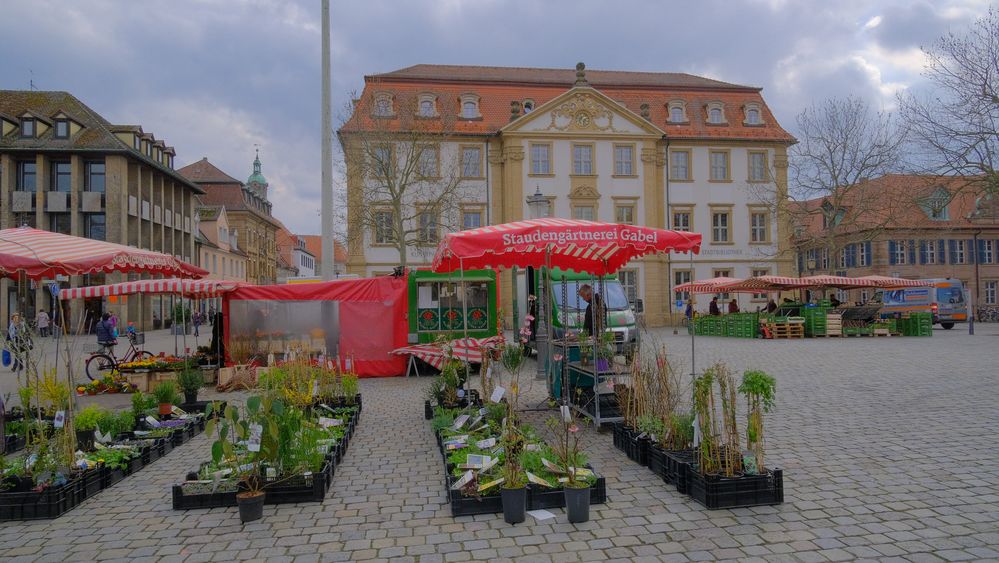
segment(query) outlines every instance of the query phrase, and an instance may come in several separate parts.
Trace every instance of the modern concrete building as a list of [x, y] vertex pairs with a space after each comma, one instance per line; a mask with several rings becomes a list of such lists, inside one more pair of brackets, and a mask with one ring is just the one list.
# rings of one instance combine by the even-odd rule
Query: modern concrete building
[[[407, 262], [414, 266], [426, 264], [445, 223], [469, 228], [530, 218], [526, 198], [537, 192], [548, 199], [551, 216], [696, 231], [705, 235], [699, 256], [656, 256], [634, 261], [621, 270], [620, 277], [632, 299], [643, 299], [649, 325], [662, 325], [675, 310], [674, 285], [695, 279], [725, 275], [738, 277], [793, 273], [794, 261], [786, 217], [776, 215], [774, 202], [787, 199], [787, 147], [796, 141], [777, 122], [758, 89], [680, 73], [591, 71], [579, 64], [576, 69], [507, 68], [472, 66], [419, 65], [368, 77], [350, 119], [339, 132], [347, 163], [349, 272], [364, 275], [389, 272], [401, 261], [386, 226], [395, 221], [394, 211], [377, 200], [365, 201], [382, 154], [403, 174], [411, 168], [399, 155], [413, 152], [400, 145], [406, 132], [420, 127], [437, 133], [418, 154], [418, 167], [430, 185], [449, 174], [442, 163], [453, 162], [460, 170], [463, 197], [449, 222], [429, 212], [408, 213], [405, 220], [420, 223], [426, 248], [410, 247]], [[378, 222], [360, 222], [363, 206], [375, 206]], [[511, 311], [511, 282], [503, 283], [503, 309]], [[372, 138], [379, 144], [374, 151], [361, 149]], [[418, 209], [426, 201], [410, 201]]]
[[[192, 263], [195, 259], [195, 197], [204, 191], [173, 169], [175, 150], [138, 125], [114, 125], [66, 91], [0, 91], [0, 228], [24, 225], [162, 252]], [[140, 327], [150, 326], [154, 313], [161, 318], [170, 311], [159, 297], [132, 297], [103, 301], [99, 299], [68, 303], [70, 328], [86, 330], [103, 310], [111, 309], [124, 321], [134, 321]], [[54, 303], [44, 283], [21, 293], [22, 307], [31, 313], [41, 307], [51, 311]], [[5, 278], [0, 283], [0, 314], [5, 320], [18, 305], [17, 284]], [[54, 281], [65, 287], [126, 281], [124, 274], [97, 274]]]

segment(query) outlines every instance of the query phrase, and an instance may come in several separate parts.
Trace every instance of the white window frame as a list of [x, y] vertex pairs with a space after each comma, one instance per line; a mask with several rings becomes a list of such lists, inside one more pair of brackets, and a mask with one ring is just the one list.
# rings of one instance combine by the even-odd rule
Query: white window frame
[[[679, 209], [673, 211], [671, 214], [671, 220], [672, 230], [690, 232], [692, 227], [692, 223], [693, 211], [689, 209]], [[686, 225], [679, 225], [677, 219], [678, 214], [686, 217]]]
[[[461, 119], [481, 119], [480, 100], [478, 95], [468, 93], [460, 96], [459, 99], [459, 114]], [[468, 110], [469, 106], [473, 108], [474, 113]]]
[[[552, 175], [552, 144], [548, 143], [532, 143], [529, 145], [530, 157], [530, 175], [545, 176]], [[542, 161], [540, 153], [542, 148], [544, 152], [544, 158]]]
[[[639, 287], [639, 270], [632, 268], [627, 268], [619, 270], [618, 278], [629, 301], [632, 305], [640, 298]], [[625, 278], [632, 278], [629, 280]]]
[[[712, 243], [716, 244], [720, 243], [725, 244], [732, 242], [731, 235], [731, 218], [732, 214], [729, 209], [724, 211], [712, 211]], [[725, 221], [719, 221], [722, 217]], [[723, 234], [724, 237], [718, 236]]]
[[967, 263], [967, 248], [966, 241], [962, 239], [956, 239], [955, 241], [954, 248], [955, 252], [954, 263], [958, 265], [962, 265]]
[[[483, 157], [483, 151], [481, 146], [461, 145], [462, 163], [462, 177], [477, 179], [483, 177]], [[469, 167], [470, 162], [467, 158], [466, 151], [476, 151], [477, 156], [474, 161], [475, 169], [474, 174], [470, 174]]]
[[867, 250], [868, 248], [866, 242], [862, 242], [858, 244], [858, 266], [865, 267], [870, 265], [870, 257]]
[[894, 265], [908, 265], [907, 244], [905, 240], [895, 240], [894, 257]]
[[[691, 169], [692, 151], [688, 149], [678, 150], [670, 150], [670, 179], [676, 181], [688, 181], [692, 180]], [[681, 177], [678, 173], [682, 166], [676, 162], [676, 156], [683, 154], [683, 159], [682, 168], [685, 174]]]
[[[595, 148], [593, 144], [574, 143], [571, 145], [572, 157], [573, 175], [582, 175], [589, 176], [595, 174], [594, 157]], [[584, 160], [584, 154], [589, 155]]]
[[993, 240], [989, 239], [984, 239], [981, 246], [982, 252], [982, 256], [980, 256], [978, 262], [981, 264], [992, 264], [995, 260], [995, 245]]
[[[770, 275], [770, 269], [752, 269], [751, 272], [752, 277], [756, 277], [761, 276]], [[768, 297], [768, 294], [764, 292], [765, 293], [755, 293], [751, 295], [751, 300], [756, 301], [766, 301]]]
[[383, 92], [375, 93], [374, 95], [372, 111], [372, 116], [380, 118], [392, 117], [395, 115], [394, 102], [391, 94]]
[[997, 292], [999, 292], [999, 281], [993, 280], [988, 280], [984, 282], [984, 305], [997, 305]]
[[[673, 270], [673, 288], [683, 284], [692, 281], [692, 270]], [[680, 292], [674, 291], [674, 300], [681, 300], [685, 302], [690, 299], [691, 295], [690, 292], [684, 291]]]
[[[770, 227], [769, 214], [766, 210], [754, 209], [750, 209], [750, 243], [770, 243]], [[762, 217], [762, 225], [757, 224], [757, 217]]]
[[[635, 172], [634, 168], [635, 146], [630, 144], [616, 144], [613, 146], [614, 154], [614, 175], [619, 176], [634, 176]], [[620, 154], [627, 150], [627, 158]]]
[[[769, 180], [767, 166], [767, 153], [763, 151], [749, 151], [747, 160], [748, 170], [748, 180], [752, 182], [766, 182]], [[754, 162], [754, 160], [759, 160], [759, 162]]]

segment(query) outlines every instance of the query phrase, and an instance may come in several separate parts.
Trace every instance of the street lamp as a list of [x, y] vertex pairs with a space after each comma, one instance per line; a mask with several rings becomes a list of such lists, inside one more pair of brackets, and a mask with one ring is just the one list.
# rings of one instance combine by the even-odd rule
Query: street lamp
[[[547, 287], [547, 270], [542, 267], [537, 269], [536, 274], [538, 289], [536, 317], [536, 328], [535, 337], [537, 353], [537, 360], [536, 379], [541, 380], [547, 377], [545, 364], [548, 354], [548, 317], [549, 313]], [[541, 192], [537, 184], [535, 193], [526, 199], [532, 220], [547, 216], [548, 206], [548, 200]]]

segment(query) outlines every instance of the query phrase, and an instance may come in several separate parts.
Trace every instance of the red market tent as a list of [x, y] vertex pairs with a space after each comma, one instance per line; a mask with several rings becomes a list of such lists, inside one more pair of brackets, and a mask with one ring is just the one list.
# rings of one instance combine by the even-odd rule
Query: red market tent
[[59, 298], [65, 300], [81, 298], [88, 298], [135, 294], [139, 293], [158, 294], [171, 294], [202, 298], [219, 297], [244, 285], [244, 282], [221, 280], [195, 280], [171, 278], [167, 279], [140, 280], [104, 285], [64, 289], [60, 291]]
[[[743, 279], [727, 277], [718, 277], [702, 280], [697, 280], [673, 287], [673, 292], [707, 293], [736, 292], [740, 292], [740, 289], [730, 289], [729, 286], [735, 286], [744, 281]], [[749, 290], [741, 290], [745, 292]]]
[[191, 278], [201, 278], [209, 272], [165, 254], [122, 245], [25, 227], [0, 230], [0, 275], [15, 277], [22, 271], [30, 279], [54, 278], [58, 275], [82, 275], [100, 272], [136, 272], [168, 275]]
[[875, 275], [863, 276], [857, 279], [868, 281], [871, 285], [869, 286], [885, 289], [896, 289], [908, 287], [925, 287], [932, 286], [932, 283], [921, 280], [913, 280], [909, 279]]
[[799, 278], [804, 287], [851, 289], [870, 287], [876, 287], [871, 281], [860, 278], [829, 275], [820, 275], [822, 274]]
[[779, 291], [799, 288], [808, 286], [801, 282], [800, 278], [771, 275], [765, 275], [745, 279], [729, 285], [725, 285], [719, 288], [718, 291], [729, 292], [738, 292], [751, 291], [761, 293]]
[[312, 331], [321, 330], [330, 356], [337, 355], [343, 367], [349, 358], [351, 370], [363, 377], [399, 376], [405, 372], [407, 358], [390, 353], [408, 344], [407, 301], [407, 282], [405, 277], [376, 277], [316, 283], [239, 287], [223, 295], [224, 328], [227, 351], [231, 351], [232, 340], [242, 336], [257, 342], [276, 332]]
[[513, 267], [535, 267], [554, 266], [600, 276], [615, 272], [634, 258], [650, 254], [672, 252], [700, 252], [701, 235], [697, 233], [665, 230], [638, 226], [552, 218], [544, 218], [502, 224], [449, 233], [439, 245], [431, 266], [435, 272], [477, 269], [503, 269]]

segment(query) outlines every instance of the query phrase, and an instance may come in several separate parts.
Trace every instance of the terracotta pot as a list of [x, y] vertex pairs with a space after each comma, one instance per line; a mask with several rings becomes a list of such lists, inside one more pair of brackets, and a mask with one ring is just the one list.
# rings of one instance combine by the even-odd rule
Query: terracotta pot
[[162, 416], [170, 415], [172, 412], [172, 404], [168, 403], [159, 404], [159, 414]]

